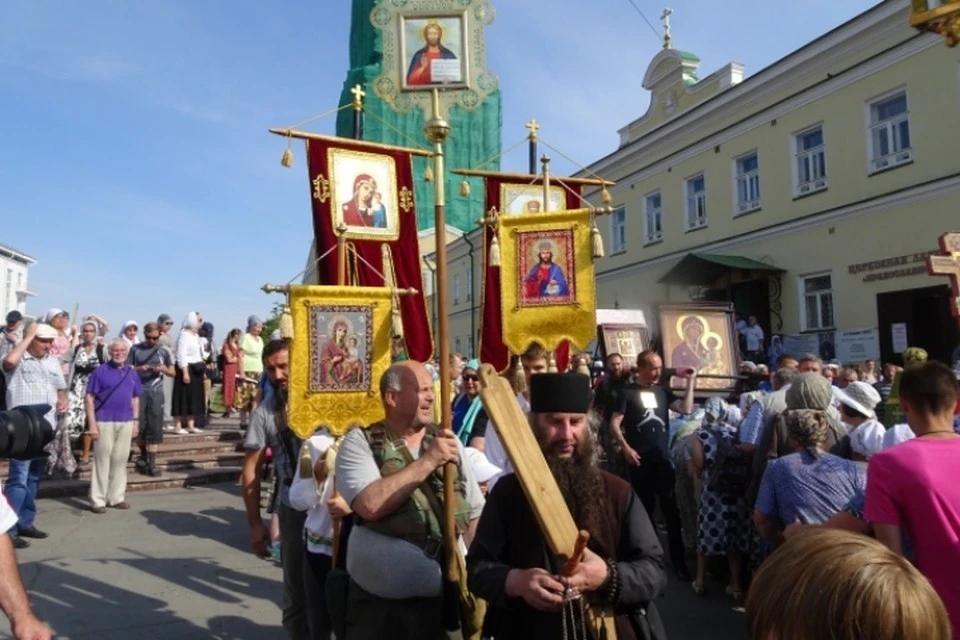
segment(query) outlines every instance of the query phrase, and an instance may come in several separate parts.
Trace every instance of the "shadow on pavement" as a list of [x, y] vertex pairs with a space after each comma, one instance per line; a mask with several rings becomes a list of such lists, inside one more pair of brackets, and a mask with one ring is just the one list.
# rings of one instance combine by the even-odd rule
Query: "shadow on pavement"
[[171, 536], [180, 537], [196, 537], [217, 541], [247, 553], [249, 549], [245, 511], [241, 507], [235, 508], [221, 507], [194, 512], [185, 512], [150, 510], [141, 511], [140, 515], [144, 517], [149, 525]]

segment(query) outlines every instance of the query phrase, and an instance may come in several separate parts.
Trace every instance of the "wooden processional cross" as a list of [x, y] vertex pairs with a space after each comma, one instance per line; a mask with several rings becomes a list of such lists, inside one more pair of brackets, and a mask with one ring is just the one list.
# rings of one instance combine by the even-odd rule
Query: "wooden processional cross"
[[947, 276], [950, 280], [952, 292], [951, 311], [955, 318], [960, 322], [960, 232], [944, 233], [939, 240], [941, 254], [929, 256], [927, 260], [927, 268], [929, 275], [936, 275]]

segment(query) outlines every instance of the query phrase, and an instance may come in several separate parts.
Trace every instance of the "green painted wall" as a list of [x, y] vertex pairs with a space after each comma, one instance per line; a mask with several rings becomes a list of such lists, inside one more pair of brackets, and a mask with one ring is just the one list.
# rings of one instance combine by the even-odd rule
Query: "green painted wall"
[[[350, 65], [341, 94], [340, 105], [352, 102], [351, 88], [360, 83], [366, 89], [365, 108], [367, 115], [364, 122], [364, 140], [411, 147], [410, 139], [424, 146], [428, 144], [423, 133], [424, 115], [418, 108], [404, 114], [395, 113], [390, 106], [376, 96], [372, 89], [373, 80], [381, 73], [382, 50], [379, 33], [370, 22], [370, 12], [379, 0], [353, 0], [350, 40]], [[489, 95], [481, 108], [471, 112], [453, 106], [449, 115], [451, 134], [446, 144], [447, 224], [468, 231], [476, 226], [477, 221], [482, 217], [485, 197], [482, 181], [471, 180], [471, 194], [467, 198], [460, 195], [460, 177], [451, 175], [450, 170], [457, 168], [475, 168], [500, 152], [502, 123], [501, 97], [499, 90]], [[434, 186], [422, 179], [428, 159], [418, 157], [415, 161], [415, 176], [419, 177], [415, 192], [419, 230], [433, 227]], [[353, 137], [353, 110], [339, 112], [337, 123], [337, 136]], [[488, 170], [499, 170], [500, 164], [498, 160], [482, 167]]]

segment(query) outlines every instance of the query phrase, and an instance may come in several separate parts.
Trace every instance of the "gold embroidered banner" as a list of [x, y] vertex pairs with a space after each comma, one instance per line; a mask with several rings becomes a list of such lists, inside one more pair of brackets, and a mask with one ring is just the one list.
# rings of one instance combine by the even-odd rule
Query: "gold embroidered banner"
[[498, 237], [501, 249], [501, 303], [503, 343], [514, 353], [522, 353], [535, 340], [553, 350], [565, 339], [578, 348], [584, 349], [596, 336], [595, 310], [596, 306], [595, 279], [591, 234], [593, 213], [589, 208], [545, 213], [507, 215], [499, 217]]
[[289, 292], [294, 331], [290, 367], [288, 420], [292, 430], [302, 438], [310, 437], [319, 425], [326, 425], [334, 435], [340, 435], [356, 424], [365, 426], [382, 419], [384, 414], [379, 394], [379, 379], [390, 365], [391, 316], [393, 289], [377, 287], [291, 286]]

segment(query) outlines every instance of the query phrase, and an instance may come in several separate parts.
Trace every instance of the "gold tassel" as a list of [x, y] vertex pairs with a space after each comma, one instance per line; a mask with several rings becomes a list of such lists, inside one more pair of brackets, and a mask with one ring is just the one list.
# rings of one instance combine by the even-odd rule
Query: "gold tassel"
[[288, 146], [282, 155], [281, 160], [281, 165], [286, 168], [290, 168], [293, 166], [294, 158], [292, 147], [292, 137], [288, 136]]
[[557, 373], [558, 371], [557, 360], [556, 362], [555, 352], [551, 352], [548, 367], [548, 373]]
[[326, 474], [328, 478], [332, 478], [334, 476], [335, 472], [336, 459], [340, 441], [338, 440], [327, 449], [324, 458], [324, 465]]
[[282, 337], [285, 338], [292, 339], [294, 335], [293, 321], [291, 311], [289, 305], [284, 305], [279, 323], [279, 329]]
[[500, 268], [501, 264], [501, 258], [500, 247], [497, 235], [494, 233], [489, 249], [488, 266]]
[[518, 356], [515, 365], [512, 371], [512, 385], [516, 393], [521, 393], [526, 391], [526, 382], [521, 360]]
[[612, 201], [612, 196], [606, 186], [605, 184], [602, 189], [601, 200], [602, 204], [606, 206], [610, 205]]
[[463, 197], [469, 197], [471, 190], [471, 186], [465, 177], [460, 184], [460, 195]]
[[402, 338], [404, 335], [402, 317], [398, 300], [395, 300], [392, 309], [392, 335], [396, 338]]
[[308, 446], [303, 446], [299, 462], [299, 477], [305, 479], [313, 477], [313, 462], [311, 456], [310, 451]]
[[428, 165], [424, 172], [424, 180], [427, 182], [432, 182], [434, 179], [434, 173], [432, 168]]
[[602, 236], [597, 227], [593, 226], [591, 231], [592, 241], [592, 248], [593, 258], [602, 258], [605, 254]]
[[590, 368], [587, 362], [587, 358], [582, 355], [578, 357], [578, 363], [576, 369], [577, 373], [585, 375], [590, 376]]

